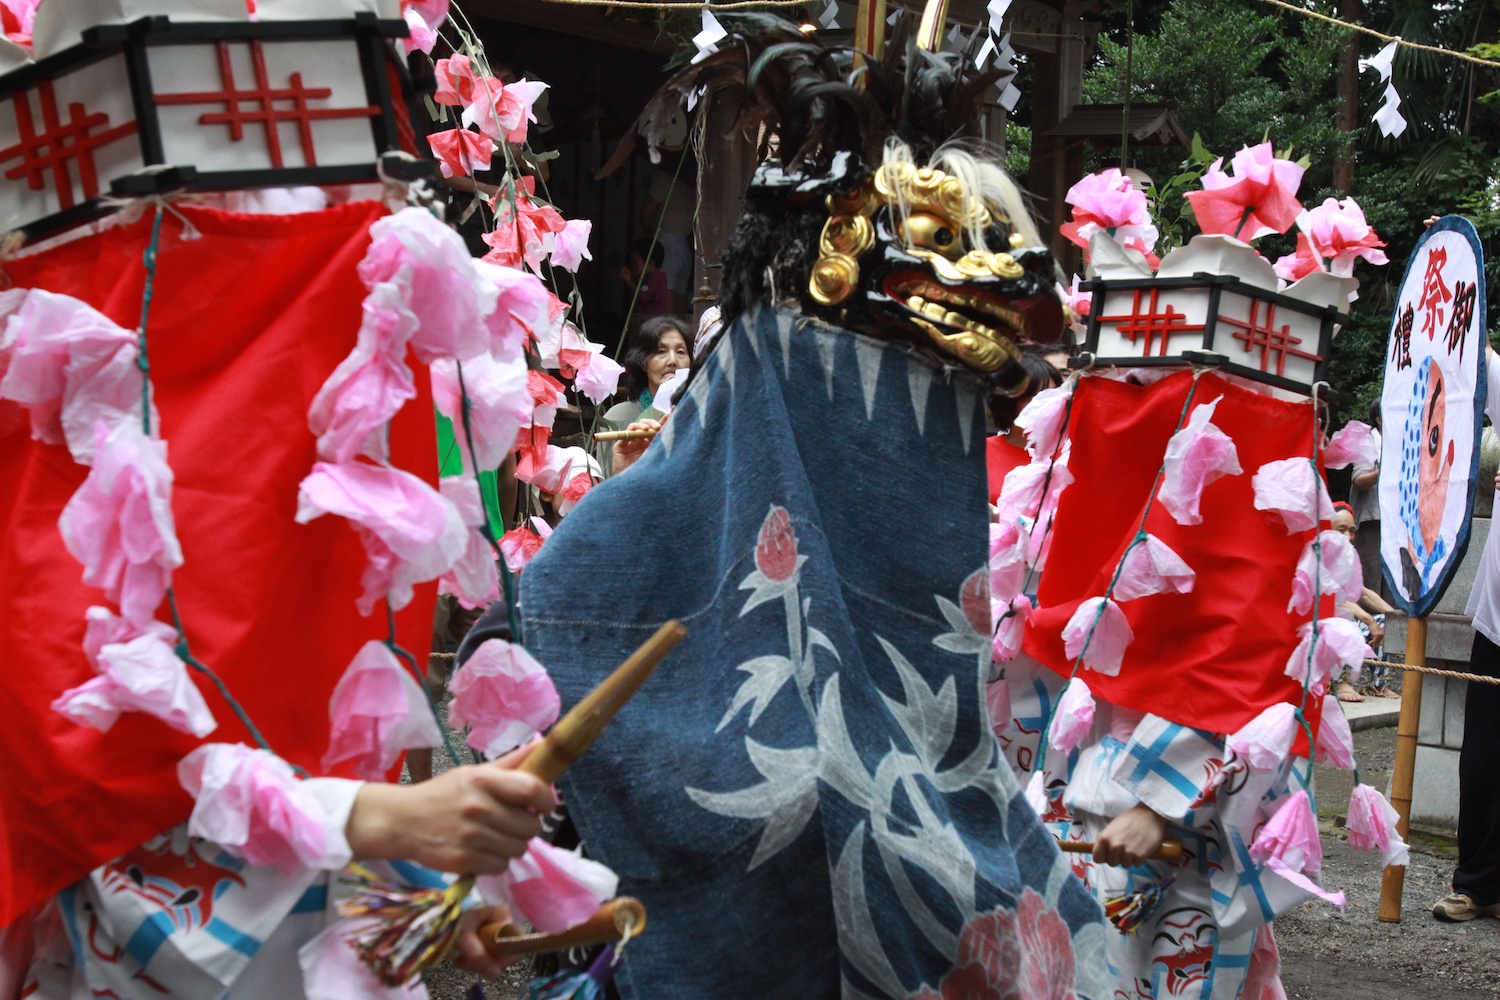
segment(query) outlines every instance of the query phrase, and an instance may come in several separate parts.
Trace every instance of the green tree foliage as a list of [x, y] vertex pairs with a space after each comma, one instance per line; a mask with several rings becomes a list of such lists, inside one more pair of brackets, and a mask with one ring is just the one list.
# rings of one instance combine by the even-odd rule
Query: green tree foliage
[[[1135, 33], [1126, 32], [1123, 0], [1106, 3], [1096, 61], [1084, 79], [1085, 101], [1116, 104], [1126, 98], [1126, 42], [1131, 50], [1128, 89], [1133, 103], [1174, 102], [1185, 130], [1201, 137], [1201, 147], [1185, 158], [1182, 151], [1137, 151], [1132, 158], [1158, 181], [1163, 229], [1168, 236], [1191, 229], [1176, 179], [1186, 170], [1202, 170], [1204, 150], [1227, 157], [1242, 146], [1271, 139], [1280, 155], [1311, 157], [1299, 197], [1309, 207], [1332, 195], [1333, 168], [1351, 144], [1355, 154], [1354, 195], [1372, 226], [1387, 241], [1388, 267], [1357, 266], [1361, 287], [1351, 326], [1340, 335], [1330, 373], [1346, 416], [1356, 415], [1378, 394], [1392, 302], [1414, 244], [1428, 216], [1459, 213], [1474, 221], [1485, 242], [1491, 329], [1500, 321], [1500, 96], [1500, 73], [1443, 56], [1402, 48], [1396, 57], [1394, 77], [1410, 127], [1398, 139], [1385, 139], [1370, 123], [1384, 92], [1371, 72], [1361, 76], [1357, 134], [1337, 130], [1339, 57], [1348, 34], [1343, 29], [1252, 2], [1230, 4], [1214, 0], [1135, 0]], [[1500, 0], [1477, 0], [1441, 5], [1397, 0], [1364, 3], [1360, 23], [1406, 39], [1482, 55], [1500, 35]], [[1291, 251], [1291, 238], [1259, 240], [1260, 250], [1271, 258]], [[1359, 35], [1360, 55], [1371, 56], [1381, 47], [1377, 39]], [[1336, 14], [1333, 2], [1318, 0], [1317, 9]], [[1117, 151], [1107, 152], [1101, 166], [1118, 163]]]

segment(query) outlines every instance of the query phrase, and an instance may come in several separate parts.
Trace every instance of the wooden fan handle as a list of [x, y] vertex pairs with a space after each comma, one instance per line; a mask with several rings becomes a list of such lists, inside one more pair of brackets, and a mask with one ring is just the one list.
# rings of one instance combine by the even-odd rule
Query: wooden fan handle
[[[1167, 837], [1151, 855], [1152, 859], [1179, 862], [1183, 857], [1183, 845], [1181, 840]], [[1064, 853], [1091, 854], [1096, 846], [1093, 842], [1075, 841], [1059, 841], [1058, 846]]]
[[619, 897], [607, 902], [589, 919], [564, 931], [553, 934], [522, 934], [514, 924], [497, 922], [484, 925], [478, 931], [479, 938], [490, 955], [500, 959], [519, 955], [560, 951], [572, 948], [619, 941], [628, 935], [633, 937], [639, 935], [647, 925], [647, 910], [640, 901], [631, 897]]

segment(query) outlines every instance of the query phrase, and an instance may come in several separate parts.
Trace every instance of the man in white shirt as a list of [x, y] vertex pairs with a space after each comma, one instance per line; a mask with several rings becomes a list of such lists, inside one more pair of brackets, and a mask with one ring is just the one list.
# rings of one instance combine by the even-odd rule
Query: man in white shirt
[[[1500, 772], [1500, 684], [1469, 683], [1466, 702], [1464, 740], [1460, 753], [1459, 778], [1458, 863], [1452, 880], [1453, 892], [1433, 905], [1433, 916], [1442, 921], [1459, 922], [1485, 916], [1500, 916], [1500, 791], [1496, 788], [1495, 775]], [[1487, 542], [1466, 611], [1472, 618], [1476, 632], [1469, 670], [1473, 673], [1500, 677], [1500, 537], [1493, 531]], [[1500, 358], [1492, 347], [1486, 347], [1488, 390], [1486, 412], [1492, 422], [1500, 427]], [[1500, 476], [1495, 485], [1500, 491]]]

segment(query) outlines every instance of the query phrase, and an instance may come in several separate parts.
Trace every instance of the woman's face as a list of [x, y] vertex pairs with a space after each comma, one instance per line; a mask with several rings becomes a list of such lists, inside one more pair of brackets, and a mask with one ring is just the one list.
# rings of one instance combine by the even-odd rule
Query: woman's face
[[673, 375], [678, 369], [687, 367], [691, 361], [690, 353], [685, 339], [681, 333], [673, 328], [661, 333], [657, 350], [648, 360], [645, 367], [649, 389], [654, 396], [661, 384]]

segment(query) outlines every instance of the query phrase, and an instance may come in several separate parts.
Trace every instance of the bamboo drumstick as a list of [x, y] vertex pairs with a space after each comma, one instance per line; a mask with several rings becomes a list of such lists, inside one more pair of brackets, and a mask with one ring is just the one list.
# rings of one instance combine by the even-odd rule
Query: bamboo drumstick
[[[552, 728], [515, 769], [535, 775], [551, 785], [589, 748], [624, 704], [630, 700], [667, 654], [686, 635], [686, 628], [676, 619], [668, 621], [553, 726]], [[479, 928], [479, 939], [498, 957], [521, 952], [496, 950], [491, 946], [505, 938], [532, 940], [531, 951], [555, 950], [581, 944], [617, 940], [627, 933], [634, 934], [645, 926], [645, 907], [638, 901], [626, 897], [608, 902], [589, 921], [556, 935], [516, 935], [514, 926], [496, 921]], [[630, 926], [621, 925], [616, 936], [558, 943], [564, 937], [583, 928], [614, 927], [619, 914], [635, 922]]]
[[[1173, 838], [1168, 838], [1150, 855], [1154, 859], [1175, 862], [1180, 861], [1183, 856], [1183, 846], [1181, 840]], [[1092, 853], [1095, 847], [1094, 842], [1072, 841], [1061, 841], [1057, 843], [1062, 852], [1083, 854]]]
[[618, 711], [636, 692], [666, 655], [686, 635], [686, 629], [674, 618], [665, 623], [619, 667], [559, 720], [518, 766], [518, 770], [536, 775], [550, 784], [556, 781], [591, 745]]
[[619, 897], [603, 904], [594, 916], [584, 922], [554, 934], [523, 934], [512, 924], [489, 924], [480, 930], [480, 939], [489, 953], [497, 958], [556, 951], [619, 941], [628, 936], [635, 937], [647, 926], [647, 910], [640, 901], [631, 897]]
[[653, 438], [658, 434], [657, 430], [646, 429], [632, 430], [623, 430], [598, 432], [594, 436], [595, 441], [607, 442], [637, 439], [648, 439]]

